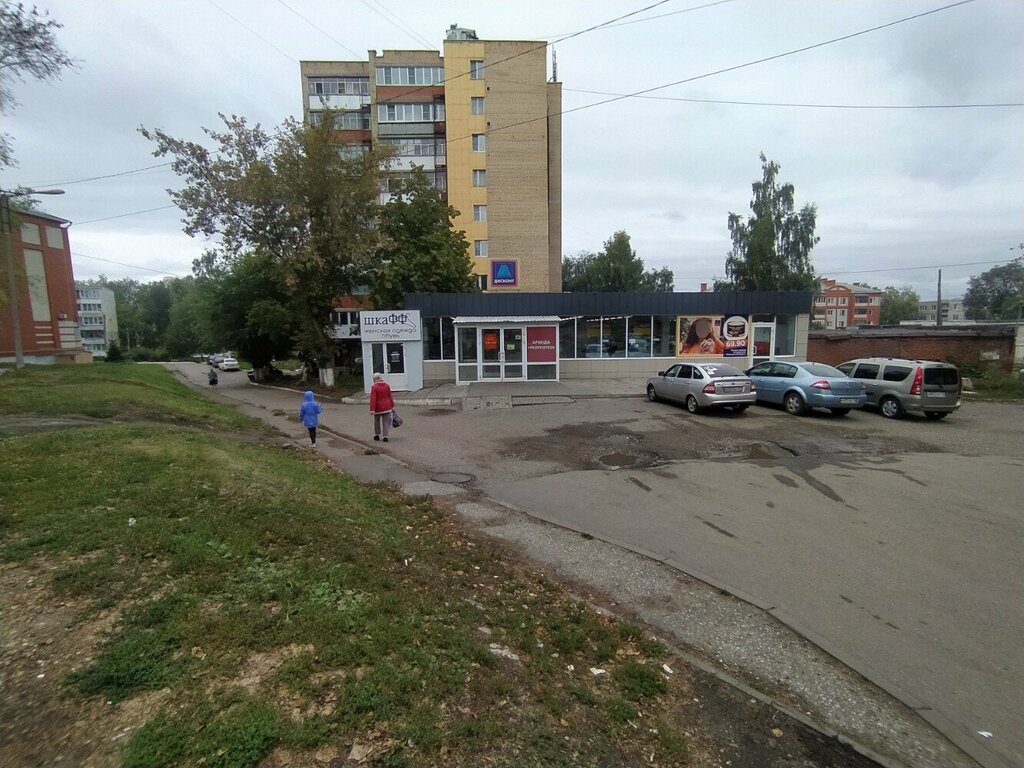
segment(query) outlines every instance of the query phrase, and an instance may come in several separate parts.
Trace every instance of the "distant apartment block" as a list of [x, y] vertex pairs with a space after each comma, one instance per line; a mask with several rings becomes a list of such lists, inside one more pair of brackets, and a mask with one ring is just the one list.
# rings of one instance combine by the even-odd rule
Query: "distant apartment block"
[[88, 286], [76, 283], [76, 294], [80, 333], [84, 349], [95, 357], [106, 358], [110, 343], [118, 339], [118, 330], [115, 295], [109, 288]]
[[[4, 208], [4, 217], [12, 216], [12, 221], [3, 221], [0, 236], [9, 236], [8, 242], [14, 267], [15, 301], [22, 358], [27, 363], [79, 362], [86, 359], [79, 333], [73, 271], [67, 228], [67, 220], [38, 211], [10, 210]], [[0, 361], [11, 362], [17, 359], [12, 304], [7, 300], [0, 311]], [[7, 295], [9, 281], [6, 258], [0, 260], [0, 284]]]
[[881, 293], [879, 289], [859, 283], [840, 283], [827, 277], [820, 280], [820, 293], [815, 297], [812, 312], [812, 322], [820, 323], [825, 329], [836, 329], [857, 326], [876, 326], [880, 324], [880, 313]]
[[453, 225], [466, 233], [470, 257], [481, 288], [488, 291], [541, 292], [561, 291], [561, 84], [547, 79], [547, 45], [540, 41], [479, 40], [473, 30], [451, 26], [442, 52], [427, 50], [370, 50], [366, 61], [301, 61], [304, 118], [313, 125], [331, 116], [339, 141], [349, 153], [365, 152], [371, 146], [386, 144], [396, 149], [391, 175], [411, 172], [418, 165], [451, 206], [460, 212]]
[[[962, 322], [966, 319], [963, 306], [963, 297], [946, 299], [941, 301], [941, 320], [943, 324]], [[939, 301], [919, 301], [918, 320], [936, 325], [939, 315]]]

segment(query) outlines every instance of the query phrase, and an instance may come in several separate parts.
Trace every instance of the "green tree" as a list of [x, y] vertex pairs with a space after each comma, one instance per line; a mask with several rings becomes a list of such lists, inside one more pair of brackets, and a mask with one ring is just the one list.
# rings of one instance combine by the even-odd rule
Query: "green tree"
[[[216, 243], [195, 265], [198, 274], [206, 274], [256, 253], [271, 261], [271, 271], [280, 282], [284, 308], [290, 316], [294, 349], [307, 361], [319, 362], [332, 358], [334, 345], [329, 326], [333, 298], [349, 293], [379, 252], [382, 233], [376, 225], [382, 161], [391, 155], [387, 149], [375, 149], [356, 157], [342, 152], [333, 140], [330, 118], [313, 127], [288, 119], [272, 134], [240, 117], [221, 117], [225, 131], [205, 130], [215, 147], [212, 151], [197, 143], [174, 138], [160, 130], [140, 129], [141, 133], [156, 144], [155, 156], [173, 156], [172, 169], [185, 181], [185, 187], [169, 194], [185, 215], [185, 233], [218, 239]], [[263, 298], [257, 295], [250, 297], [252, 305]]]
[[[1024, 317], [1024, 257], [1018, 257], [1009, 263], [995, 267], [975, 277], [970, 278], [964, 298], [964, 306], [966, 317], [977, 320], [1015, 321]], [[1024, 243], [1020, 247], [1024, 251]]]
[[243, 255], [228, 265], [216, 268], [212, 274], [203, 280], [205, 322], [212, 330], [215, 345], [225, 349], [235, 350], [256, 369], [265, 368], [275, 358], [290, 356], [299, 330], [298, 320], [293, 316], [290, 307], [292, 301], [290, 293], [280, 277], [278, 261], [274, 255], [259, 251]]
[[410, 177], [394, 182], [391, 199], [383, 206], [380, 220], [382, 233], [386, 238], [379, 257], [368, 269], [367, 276], [372, 301], [377, 308], [402, 308], [404, 294], [414, 292], [444, 292], [463, 293], [477, 290], [464, 232], [454, 229], [452, 221], [459, 213], [442, 200], [439, 191], [430, 184], [421, 168], [416, 168]]
[[730, 211], [728, 218], [728, 227], [733, 245], [725, 265], [727, 280], [715, 282], [715, 291], [817, 291], [818, 283], [811, 262], [810, 253], [820, 239], [815, 233], [817, 211], [815, 205], [809, 203], [797, 212], [793, 185], [778, 183], [779, 164], [770, 161], [761, 153], [762, 180], [752, 184], [751, 216], [745, 217]]
[[880, 300], [880, 324], [884, 326], [889, 325], [899, 325], [901, 321], [918, 319], [919, 315], [919, 307], [920, 299], [918, 293], [908, 286], [901, 288], [886, 286], [882, 293]]
[[[0, 114], [9, 114], [17, 103], [12, 94], [10, 79], [24, 81], [26, 75], [41, 81], [58, 80], [65, 68], [75, 68], [76, 64], [58, 43], [54, 32], [64, 26], [50, 18], [48, 12], [40, 13], [35, 6], [28, 10], [22, 3], [15, 4], [5, 0], [0, 0]], [[8, 134], [0, 132], [0, 167], [14, 166], [12, 143]]]
[[597, 254], [582, 252], [576, 257], [563, 258], [563, 292], [672, 292], [674, 284], [673, 272], [667, 269], [644, 271], [644, 264], [632, 247], [629, 235], [624, 231], [617, 231], [604, 245], [604, 250]]

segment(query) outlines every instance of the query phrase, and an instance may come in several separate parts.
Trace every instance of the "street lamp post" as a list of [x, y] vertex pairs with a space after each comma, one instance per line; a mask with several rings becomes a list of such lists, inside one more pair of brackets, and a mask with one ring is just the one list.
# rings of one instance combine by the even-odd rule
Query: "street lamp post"
[[17, 291], [17, 282], [15, 277], [13, 247], [10, 241], [10, 234], [12, 230], [12, 220], [10, 202], [11, 197], [24, 197], [32, 195], [62, 195], [65, 191], [60, 189], [46, 190], [20, 189], [12, 191], [0, 190], [0, 243], [5, 251], [8, 278], [9, 304], [11, 312], [11, 321], [17, 370], [24, 367], [24, 356], [22, 340], [20, 330], [20, 321]]

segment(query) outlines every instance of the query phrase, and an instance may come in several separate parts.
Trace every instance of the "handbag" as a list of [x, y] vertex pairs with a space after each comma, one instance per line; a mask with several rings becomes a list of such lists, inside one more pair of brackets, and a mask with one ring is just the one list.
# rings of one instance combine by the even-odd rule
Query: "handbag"
[[395, 429], [402, 425], [403, 421], [399, 416], [395, 410], [392, 410], [392, 425]]

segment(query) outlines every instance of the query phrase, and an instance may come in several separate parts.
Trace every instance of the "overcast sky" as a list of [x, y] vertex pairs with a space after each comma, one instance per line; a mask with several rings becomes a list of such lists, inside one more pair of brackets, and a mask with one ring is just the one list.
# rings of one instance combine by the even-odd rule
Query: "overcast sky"
[[[2, 119], [20, 166], [4, 173], [2, 188], [61, 186], [66, 195], [39, 199], [50, 213], [69, 219], [76, 277], [152, 279], [189, 273], [205, 242], [187, 237], [165, 191], [178, 180], [166, 167], [138, 170], [161, 163], [137, 128], [161, 128], [178, 137], [203, 140], [202, 127], [218, 127], [218, 112], [242, 115], [269, 128], [302, 111], [299, 60], [365, 60], [366, 50], [442, 48], [445, 30], [453, 23], [476, 30], [480, 39], [529, 39], [553, 43], [563, 96], [563, 254], [598, 251], [615, 230], [625, 230], [646, 267], [673, 269], [677, 291], [692, 291], [724, 274], [728, 212], [748, 213], [752, 182], [760, 178], [759, 152], [781, 165], [780, 180], [794, 184], [797, 205], [816, 204], [820, 242], [812, 254], [816, 272], [840, 280], [913, 287], [923, 299], [935, 297], [938, 268], [943, 266], [943, 296], [962, 295], [968, 278], [1014, 257], [1024, 234], [1024, 1], [975, 0], [950, 7], [948, 0], [824, 0], [636, 0], [454, 1], [398, 0], [45, 0], [37, 5], [63, 24], [58, 39], [81, 66], [55, 83], [13, 83], [20, 107]], [[558, 39], [647, 7], [647, 11], [558, 43]], [[663, 86], [642, 96], [599, 102]], [[850, 37], [928, 11], [936, 12]]]

